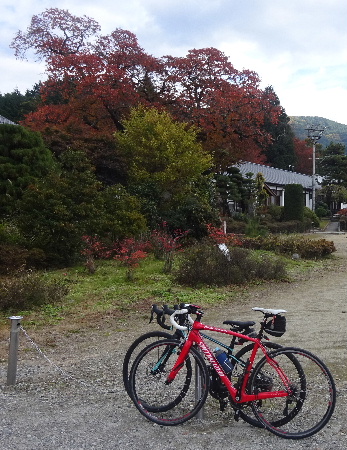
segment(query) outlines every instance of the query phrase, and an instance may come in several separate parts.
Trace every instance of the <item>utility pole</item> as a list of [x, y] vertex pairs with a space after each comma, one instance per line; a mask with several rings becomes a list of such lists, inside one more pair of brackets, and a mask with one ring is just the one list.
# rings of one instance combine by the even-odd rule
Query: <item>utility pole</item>
[[315, 157], [316, 149], [316, 145], [317, 141], [321, 138], [325, 130], [325, 128], [320, 126], [315, 126], [311, 125], [306, 129], [308, 133], [308, 137], [309, 139], [312, 143], [313, 148], [312, 163], [313, 164], [312, 169], [312, 211], [315, 211], [315, 203], [316, 177], [315, 168], [316, 164], [315, 159], [316, 161], [316, 155]]

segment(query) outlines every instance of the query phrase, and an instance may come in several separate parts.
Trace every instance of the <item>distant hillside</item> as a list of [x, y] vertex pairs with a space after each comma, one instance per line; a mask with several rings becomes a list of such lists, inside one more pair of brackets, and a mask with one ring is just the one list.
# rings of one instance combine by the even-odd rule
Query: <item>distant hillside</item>
[[347, 151], [347, 125], [346, 125], [320, 117], [312, 116], [290, 116], [290, 124], [293, 130], [296, 137], [303, 140], [307, 138], [307, 128], [310, 126], [318, 126], [323, 128], [326, 127], [325, 131], [322, 138], [317, 142], [325, 147], [328, 146], [331, 142], [344, 144], [346, 147], [346, 153]]

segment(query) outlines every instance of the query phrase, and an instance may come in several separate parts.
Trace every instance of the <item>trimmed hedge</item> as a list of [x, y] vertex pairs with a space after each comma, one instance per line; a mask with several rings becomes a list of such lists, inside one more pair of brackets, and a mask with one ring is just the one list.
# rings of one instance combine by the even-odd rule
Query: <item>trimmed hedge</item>
[[303, 189], [302, 185], [298, 184], [289, 184], [285, 186], [284, 201], [284, 207], [283, 218], [285, 221], [292, 220], [296, 220], [303, 221], [304, 217], [304, 204]]
[[336, 249], [333, 241], [328, 241], [324, 239], [312, 239], [302, 236], [291, 236], [287, 237], [270, 235], [265, 237], [247, 238], [249, 237], [239, 237], [242, 243], [242, 247], [250, 249], [267, 250], [280, 254], [291, 255], [295, 253], [299, 254], [302, 258], [311, 259], [326, 257], [332, 254]]

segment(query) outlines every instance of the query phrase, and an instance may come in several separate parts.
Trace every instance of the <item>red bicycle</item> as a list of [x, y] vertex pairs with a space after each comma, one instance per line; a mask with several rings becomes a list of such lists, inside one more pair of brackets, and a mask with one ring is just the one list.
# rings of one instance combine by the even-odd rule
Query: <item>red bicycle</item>
[[[201, 323], [203, 313], [199, 307], [194, 305], [186, 305], [186, 308], [174, 312], [170, 319], [174, 328], [181, 328], [174, 318], [180, 314], [196, 314], [196, 319], [192, 323], [190, 330], [184, 342], [168, 339], [152, 343], [142, 350], [133, 364], [129, 380], [129, 389], [132, 400], [140, 412], [151, 421], [161, 425], [177, 425], [185, 422], [194, 417], [205, 404], [210, 389], [211, 369], [226, 388], [229, 400], [235, 410], [251, 407], [256, 419], [262, 426], [280, 437], [292, 439], [301, 439], [315, 434], [327, 424], [334, 410], [336, 399], [336, 389], [332, 375], [324, 363], [317, 357], [308, 351], [292, 347], [282, 347], [273, 351], [269, 350], [259, 338], [229, 330]], [[200, 331], [226, 334], [253, 344], [249, 357], [246, 361], [236, 361], [235, 357], [228, 362], [220, 360], [221, 353], [210, 349]], [[284, 310], [275, 310], [260, 308], [252, 308], [263, 313], [265, 317], [264, 328], [269, 330], [283, 319]], [[234, 367], [240, 363], [244, 370], [234, 372]], [[204, 358], [211, 364], [209, 369], [206, 364]], [[214, 343], [220, 342], [213, 338]]]

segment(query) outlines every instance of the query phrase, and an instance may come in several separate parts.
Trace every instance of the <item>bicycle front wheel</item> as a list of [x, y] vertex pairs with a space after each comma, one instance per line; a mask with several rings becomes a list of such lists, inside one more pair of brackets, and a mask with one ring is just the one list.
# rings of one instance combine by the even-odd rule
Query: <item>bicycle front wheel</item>
[[123, 363], [123, 380], [124, 386], [129, 395], [130, 395], [128, 384], [131, 367], [136, 357], [140, 352], [142, 350], [151, 343], [158, 341], [160, 339], [171, 339], [172, 335], [166, 332], [160, 331], [153, 331], [142, 335], [133, 342], [127, 351], [124, 358]]
[[327, 424], [333, 413], [336, 401], [336, 390], [333, 378], [325, 364], [316, 356], [305, 350], [290, 347], [276, 350], [268, 355], [270, 359], [264, 358], [256, 365], [250, 379], [248, 391], [253, 394], [264, 392], [285, 391], [289, 393], [287, 397], [273, 397], [262, 400], [257, 400], [252, 402], [253, 411], [257, 419], [270, 431], [278, 436], [289, 439], [299, 439], [308, 437], [318, 432]]
[[203, 405], [208, 395], [209, 379], [207, 368], [203, 358], [195, 348], [191, 349], [185, 362], [172, 383], [166, 385], [166, 379], [177, 359], [180, 349], [180, 342], [173, 340], [162, 340], [147, 346], [138, 356], [133, 364], [130, 374], [129, 387], [134, 404], [145, 417], [158, 424], [165, 425], [177, 425], [187, 421], [196, 415]]

